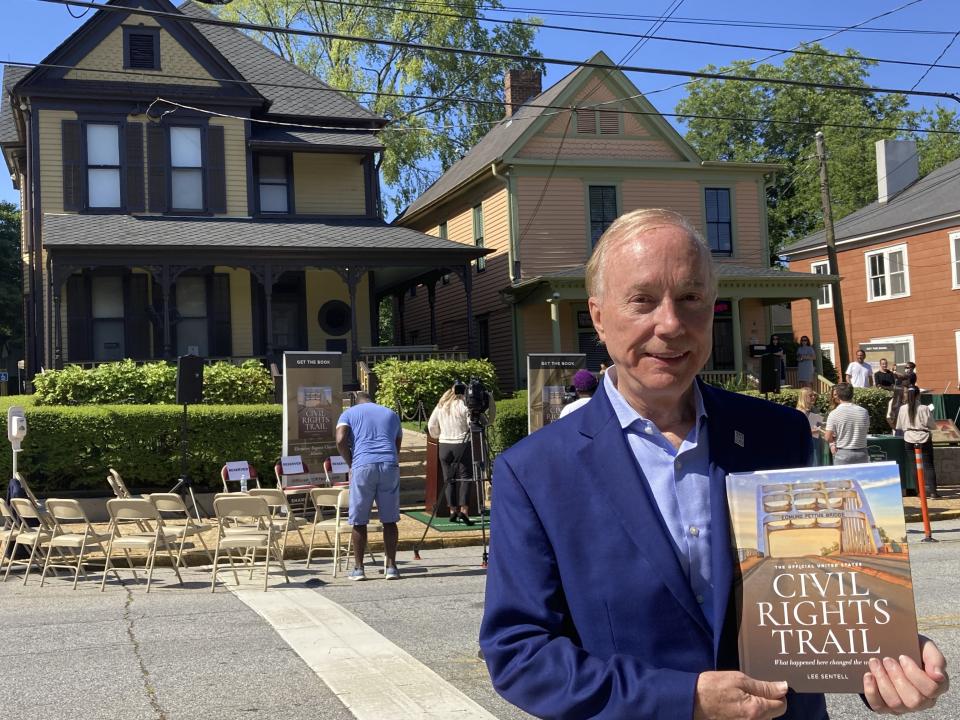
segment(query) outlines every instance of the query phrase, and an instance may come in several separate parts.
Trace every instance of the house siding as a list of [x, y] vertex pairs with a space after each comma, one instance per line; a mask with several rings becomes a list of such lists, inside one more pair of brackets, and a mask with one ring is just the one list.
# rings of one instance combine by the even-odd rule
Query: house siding
[[[876, 338], [912, 335], [919, 385], [937, 393], [958, 391], [958, 362], [955, 334], [960, 328], [960, 289], [952, 289], [949, 234], [960, 231], [959, 226], [847, 250], [839, 249], [837, 254], [850, 357], [860, 344]], [[867, 302], [866, 254], [880, 249], [906, 244], [907, 248], [910, 295], [905, 298]], [[792, 323], [796, 335], [811, 334], [811, 310], [808, 302], [793, 302], [792, 307]], [[834, 343], [839, 358], [833, 307], [817, 310], [822, 342]], [[791, 261], [790, 270], [810, 273], [811, 264], [827, 260], [825, 254]]]
[[231, 335], [233, 356], [249, 356], [253, 354], [253, 333], [251, 307], [251, 281], [249, 271], [245, 269], [216, 266], [213, 272], [229, 274]]
[[[123, 75], [124, 82], [178, 85], [213, 86], [220, 85], [186, 49], [162, 27], [159, 31], [160, 45], [160, 71]], [[124, 71], [123, 26], [141, 25], [147, 27], [159, 27], [159, 23], [152, 17], [132, 14], [76, 64], [64, 77], [69, 80], [98, 80], [116, 83], [118, 76], [112, 73], [95, 72], [97, 70]], [[184, 80], [178, 76], [198, 79]]]
[[586, 185], [581, 178], [555, 177], [518, 177], [516, 184], [520, 236], [518, 241], [522, 278], [526, 279], [565, 268], [575, 267], [586, 262], [589, 250], [589, 229], [586, 204]]
[[224, 127], [224, 140], [226, 183], [227, 215], [241, 217], [248, 216], [247, 179], [247, 156], [245, 130], [245, 121], [240, 119], [215, 117], [210, 119], [210, 124]]
[[360, 155], [293, 153], [294, 190], [296, 213], [301, 214], [338, 215], [362, 215], [366, 213], [364, 173], [362, 159]]
[[40, 164], [42, 213], [63, 213], [63, 169], [62, 146], [62, 121], [78, 119], [75, 111], [52, 110], [42, 109], [37, 111], [39, 117], [38, 140]]

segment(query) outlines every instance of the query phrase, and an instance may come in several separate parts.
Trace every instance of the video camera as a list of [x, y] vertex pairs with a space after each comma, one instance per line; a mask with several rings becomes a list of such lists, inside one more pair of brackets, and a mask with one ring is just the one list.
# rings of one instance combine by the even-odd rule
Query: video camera
[[485, 412], [489, 407], [489, 396], [486, 388], [482, 381], [476, 378], [471, 378], [468, 382], [458, 381], [454, 384], [454, 393], [463, 397], [464, 403], [472, 415], [479, 415]]

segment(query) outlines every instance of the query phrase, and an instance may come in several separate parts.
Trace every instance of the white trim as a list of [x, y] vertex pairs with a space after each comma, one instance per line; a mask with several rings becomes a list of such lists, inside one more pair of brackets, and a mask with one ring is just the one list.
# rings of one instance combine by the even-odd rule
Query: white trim
[[[810, 264], [810, 270], [811, 274], [829, 274], [829, 261], [818, 261]], [[833, 294], [832, 292], [833, 288], [831, 284], [828, 283], [821, 287], [821, 292], [825, 289], [830, 302], [822, 303], [817, 299], [817, 309], [828, 309], [833, 307], [832, 298]], [[825, 268], [826, 272], [822, 273], [818, 273], [817, 270], [820, 267]]]
[[957, 358], [957, 365], [958, 377], [957, 388], [960, 389], [960, 329], [955, 332], [955, 339]]
[[870, 339], [870, 343], [904, 344], [907, 344], [909, 349], [909, 360], [916, 363], [916, 354], [914, 342], [914, 336], [911, 334], [907, 335], [882, 337], [874, 337]]
[[960, 289], [960, 264], [960, 259], [958, 251], [958, 244], [960, 244], [960, 232], [954, 232], [949, 234], [949, 241], [951, 257], [952, 290]]
[[[908, 249], [906, 242], [898, 245], [888, 246], [864, 253], [867, 302], [878, 302], [909, 297], [911, 293], [910, 288]], [[897, 252], [903, 252], [904, 293], [892, 294], [890, 287], [889, 255]], [[887, 292], [883, 295], [874, 296], [871, 278], [870, 259], [879, 255], [884, 255], [884, 279]]]

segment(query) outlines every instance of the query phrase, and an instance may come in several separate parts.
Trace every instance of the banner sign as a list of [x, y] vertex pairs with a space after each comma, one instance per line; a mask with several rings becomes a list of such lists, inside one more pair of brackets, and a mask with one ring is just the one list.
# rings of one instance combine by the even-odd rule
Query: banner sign
[[568, 399], [567, 390], [571, 387], [573, 376], [577, 371], [586, 367], [586, 354], [529, 354], [527, 359], [528, 405], [528, 432], [531, 433], [558, 419], [566, 399]]
[[337, 453], [335, 439], [335, 427], [342, 410], [342, 354], [335, 352], [285, 352], [283, 356], [283, 413], [282, 456], [300, 456], [301, 462], [312, 468], [322, 468], [324, 460]]
[[861, 343], [857, 348], [865, 353], [865, 362], [869, 363], [872, 367], [873, 372], [877, 372], [880, 368], [879, 362], [881, 358], [887, 358], [891, 371], [896, 369], [895, 355], [896, 345], [888, 343]]

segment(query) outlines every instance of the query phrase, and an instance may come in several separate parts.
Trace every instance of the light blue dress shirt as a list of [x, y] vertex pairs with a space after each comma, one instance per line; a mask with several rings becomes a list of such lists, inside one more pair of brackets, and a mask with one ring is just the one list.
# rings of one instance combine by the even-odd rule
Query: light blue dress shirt
[[643, 417], [630, 406], [615, 386], [616, 368], [611, 367], [604, 375], [605, 389], [630, 448], [648, 484], [673, 543], [676, 554], [708, 622], [712, 623], [713, 593], [711, 554], [712, 541], [726, 542], [726, 538], [713, 538], [710, 505], [710, 482], [725, 482], [724, 473], [710, 463], [706, 414], [698, 385], [693, 385], [697, 421], [679, 447], [675, 448], [653, 422]]

